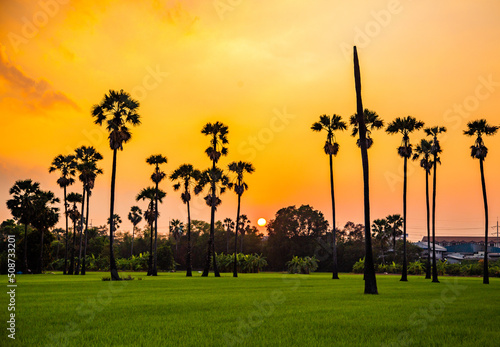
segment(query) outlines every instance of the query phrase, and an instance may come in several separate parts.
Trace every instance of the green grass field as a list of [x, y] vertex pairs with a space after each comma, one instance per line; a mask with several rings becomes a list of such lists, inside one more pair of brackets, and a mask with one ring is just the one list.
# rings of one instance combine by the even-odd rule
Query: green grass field
[[[295, 275], [273, 273], [241, 274], [236, 280], [229, 274], [222, 274], [221, 278], [184, 277], [186, 273], [162, 273], [156, 278], [146, 277], [144, 273], [132, 273], [133, 281], [109, 282], [100, 280], [108, 273], [89, 273], [85, 276], [64, 276], [60, 273], [17, 277], [16, 314], [16, 341], [8, 340], [6, 328], [8, 295], [2, 295], [2, 345], [39, 346], [59, 345], [80, 346], [104, 346], [108, 345], [131, 346], [221, 346], [225, 345], [258, 346], [330, 346], [334, 345], [365, 346], [463, 346], [498, 346], [500, 338], [498, 323], [500, 312], [500, 279], [492, 278], [490, 285], [482, 285], [482, 278], [461, 278], [441, 277], [439, 284], [432, 283], [421, 276], [410, 276], [408, 283], [399, 282], [399, 276], [383, 275], [377, 276], [380, 295], [364, 295], [362, 275], [341, 274], [338, 281], [331, 280], [329, 274]], [[7, 276], [1, 276], [5, 288], [7, 284]]]

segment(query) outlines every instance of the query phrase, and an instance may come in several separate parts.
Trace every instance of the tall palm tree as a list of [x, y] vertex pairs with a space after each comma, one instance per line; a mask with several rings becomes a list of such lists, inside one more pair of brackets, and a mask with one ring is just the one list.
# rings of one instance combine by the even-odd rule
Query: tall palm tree
[[[152, 181], [155, 183], [155, 187], [156, 195], [158, 195], [158, 187], [159, 183], [165, 178], [166, 174], [160, 170], [159, 165], [167, 163], [167, 158], [161, 155], [153, 155], [146, 159], [147, 163], [155, 166], [155, 170], [151, 177]], [[157, 276], [157, 242], [158, 214], [155, 214], [155, 227], [154, 248], [153, 271], [153, 276]], [[158, 199], [156, 196], [155, 201], [155, 210], [158, 211]]]
[[12, 197], [7, 202], [7, 206], [13, 217], [25, 226], [24, 241], [24, 271], [28, 272], [29, 270], [27, 258], [28, 250], [27, 236], [28, 230], [28, 225], [31, 223], [34, 211], [33, 210], [33, 202], [39, 190], [40, 186], [39, 182], [34, 182], [30, 179], [25, 180], [19, 180], [10, 188], [9, 193]]
[[336, 235], [336, 218], [335, 205], [334, 190], [333, 167], [333, 156], [337, 155], [339, 149], [339, 145], [336, 140], [334, 132], [338, 130], [342, 131], [347, 129], [346, 123], [342, 120], [341, 116], [335, 114], [331, 116], [321, 115], [319, 122], [314, 123], [311, 128], [314, 131], [318, 131], [325, 130], [327, 134], [327, 138], [324, 147], [324, 151], [329, 157], [330, 181], [330, 187], [332, 206], [333, 240], [333, 279], [339, 279], [338, 274], [337, 254]]
[[74, 183], [74, 178], [76, 171], [76, 166], [75, 157], [72, 155], [59, 155], [54, 158], [48, 172], [50, 173], [57, 170], [60, 171], [61, 175], [57, 181], [57, 184], [63, 189], [64, 197], [65, 223], [65, 253], [63, 273], [64, 275], [67, 273], [68, 249], [68, 224], [67, 193], [66, 188]]
[[385, 265], [385, 254], [386, 246], [391, 236], [390, 230], [390, 226], [388, 224], [386, 219], [375, 219], [372, 224], [372, 233], [373, 231], [372, 237], [379, 242], [380, 246], [382, 261]]
[[371, 146], [371, 142], [367, 141], [367, 126], [365, 120], [372, 120], [370, 128], [383, 127], [383, 122], [373, 116], [369, 119], [363, 111], [361, 92], [361, 83], [358, 56], [355, 45], [353, 50], [354, 56], [354, 64], [355, 86], [357, 101], [357, 106], [356, 121], [354, 125], [356, 130], [359, 134], [358, 144], [361, 150], [363, 172], [364, 192], [365, 232], [365, 266], [364, 275], [365, 285], [364, 294], [378, 294], [373, 257], [370, 227], [370, 211], [369, 188], [369, 166], [367, 149]]
[[[251, 174], [256, 170], [251, 163], [247, 162], [240, 161], [238, 162], [233, 162], [228, 165], [229, 171], [235, 174], [234, 181], [228, 184], [228, 188], [234, 190], [238, 197], [236, 221], [240, 221], [240, 217], [241, 197], [244, 191], [248, 189], [248, 185], [243, 179], [245, 173]], [[238, 230], [239, 222], [235, 230], [235, 245], [234, 258], [233, 277], [238, 277], [237, 272], [237, 240]], [[243, 238], [241, 242], [243, 248]]]
[[40, 233], [40, 257], [37, 272], [42, 274], [43, 270], [44, 235], [49, 229], [56, 225], [59, 219], [59, 213], [58, 215], [59, 208], [51, 206], [61, 201], [57, 198], [56, 198], [53, 192], [38, 190], [33, 201], [33, 209], [32, 224]]
[[243, 245], [244, 237], [250, 225], [250, 221], [247, 216], [246, 214], [242, 214], [239, 219], [239, 222], [237, 226], [236, 232], [240, 231], [238, 232], [241, 234], [240, 249], [240, 253], [244, 253], [243, 250], [244, 250]]
[[406, 242], [407, 218], [407, 160], [412, 156], [412, 146], [410, 142], [409, 135], [412, 132], [420, 129], [424, 126], [424, 122], [418, 120], [414, 117], [408, 116], [403, 118], [399, 117], [397, 118], [387, 126], [386, 132], [390, 134], [395, 134], [399, 133], [403, 136], [401, 145], [398, 149], [398, 153], [404, 160], [404, 173], [403, 196], [403, 264], [401, 281], [407, 281], [407, 265]]
[[[86, 217], [80, 219], [80, 238], [79, 255], [75, 274], [78, 275], [80, 270], [80, 266], [82, 266], [82, 275], [85, 275], [85, 264], [87, 236], [89, 209], [89, 201], [92, 190], [94, 186], [96, 177], [98, 174], [102, 174], [103, 170], [97, 167], [97, 162], [103, 159], [102, 155], [93, 147], [83, 146], [75, 149], [77, 165], [76, 167], [79, 173], [79, 179], [83, 187], [83, 193], [82, 210], [81, 215]], [[87, 212], [84, 214], [85, 203], [87, 206]], [[83, 223], [85, 218], [85, 230]], [[83, 253], [83, 264], [82, 261], [82, 251]], [[85, 238], [85, 243], [83, 242]]]
[[226, 254], [229, 254], [229, 239], [230, 233], [234, 227], [235, 225], [235, 223], [229, 218], [225, 218], [223, 222], [223, 225], [226, 229]]
[[228, 151], [226, 146], [228, 143], [227, 137], [228, 131], [228, 127], [222, 123], [218, 121], [214, 123], [207, 123], [203, 128], [201, 132], [210, 138], [210, 146], [205, 151], [205, 152], [212, 162], [212, 167], [211, 172], [206, 171], [205, 178], [209, 180], [205, 183], [210, 183], [211, 191], [205, 198], [206, 202], [211, 206], [211, 212], [210, 233], [205, 268], [201, 277], [207, 277], [210, 269], [210, 257], [213, 253], [213, 265], [215, 278], [220, 276], [217, 266], [214, 241], [215, 213], [216, 208], [220, 200], [217, 196], [216, 191], [217, 178], [222, 178], [222, 174], [216, 166], [221, 156], [227, 155]]
[[402, 232], [400, 228], [403, 226], [403, 220], [400, 214], [391, 214], [393, 215], [388, 215], [386, 218], [387, 226], [391, 234], [392, 238], [393, 251], [394, 257], [394, 261], [396, 261], [396, 237], [401, 236]]
[[160, 203], [166, 195], [166, 193], [160, 189], [157, 191], [155, 187], [149, 187], [147, 188], [143, 188], [136, 197], [136, 201], [143, 200], [149, 200], [148, 207], [144, 214], [145, 220], [147, 221], [150, 228], [150, 249], [148, 261], [148, 271], [147, 275], [152, 277], [153, 273], [153, 254], [154, 250], [153, 248], [154, 222], [159, 214], [156, 208], [155, 202], [157, 198]]
[[[366, 145], [367, 149], [371, 147], [373, 143], [373, 139], [371, 137], [371, 132], [374, 130], [383, 128], [384, 124], [383, 120], [379, 116], [376, 112], [368, 110], [369, 109], [364, 109], [363, 114], [363, 118], [365, 125], [365, 131], [366, 129], [365, 135]], [[350, 124], [354, 127], [351, 134], [354, 138], [358, 133], [360, 128], [358, 119], [357, 114], [350, 116]], [[360, 148], [360, 141], [358, 137], [356, 143]]]
[[191, 224], [190, 209], [191, 191], [191, 187], [200, 179], [201, 173], [199, 170], [193, 168], [192, 164], [183, 164], [178, 168], [170, 175], [170, 179], [177, 182], [173, 187], [177, 192], [182, 186], [183, 190], [181, 197], [183, 203], [187, 205], [187, 218], [188, 216], [187, 233], [188, 243], [187, 247], [186, 264], [187, 269], [186, 274], [187, 278], [192, 276], [192, 266], [191, 243]]
[[481, 179], [483, 198], [485, 217], [485, 246], [484, 257], [483, 284], [489, 284], [488, 254], [488, 226], [489, 222], [488, 217], [488, 207], [483, 163], [487, 155], [488, 150], [483, 141], [483, 135], [490, 136], [494, 135], [500, 127], [489, 125], [485, 119], [480, 119], [468, 123], [467, 128], [464, 132], [465, 135], [470, 136], [476, 136], [476, 139], [474, 143], [471, 147], [471, 154], [472, 158], [479, 159]]
[[425, 170], [426, 184], [426, 206], [427, 228], [427, 253], [426, 275], [425, 279], [431, 279], [431, 264], [430, 229], [430, 214], [429, 191], [429, 177], [433, 164], [430, 158], [432, 145], [428, 140], [422, 139], [420, 143], [416, 146], [414, 155], [413, 156], [413, 161], [421, 158], [420, 162], [420, 166]]
[[182, 222], [178, 219], [173, 219], [170, 223], [170, 228], [169, 232], [173, 235], [175, 242], [175, 256], [177, 257], [178, 248], [178, 244], [181, 238], [183, 231], [184, 226]]
[[73, 223], [73, 245], [71, 251], [70, 266], [68, 272], [69, 276], [74, 274], [74, 265], [76, 246], [76, 237], [77, 223], [81, 217], [81, 215], [76, 204], [83, 202], [83, 196], [78, 193], [70, 193], [67, 197], [67, 201], [69, 204], [73, 204], [73, 206], [68, 212], [69, 217]]
[[131, 256], [133, 256], [133, 248], [135, 235], [135, 231], [137, 224], [141, 223], [142, 217], [142, 210], [137, 206], [132, 206], [130, 211], [128, 215], [128, 218], [133, 225], [133, 232], [131, 244]]
[[431, 145], [431, 153], [433, 157], [432, 163], [434, 172], [433, 173], [433, 187], [432, 210], [432, 254], [432, 282], [439, 283], [437, 270], [437, 266], [435, 248], [435, 223], [436, 183], [437, 164], [440, 163], [440, 159], [438, 155], [442, 152], [439, 141], [437, 137], [440, 134], [446, 132], [446, 128], [444, 127], [435, 126], [431, 128], [425, 128], [424, 130], [427, 136], [432, 136]]
[[[224, 193], [229, 183], [229, 178], [224, 174], [220, 168], [216, 167], [215, 169], [207, 169], [200, 174], [200, 178], [194, 190], [195, 194], [201, 193], [206, 185], [211, 186], [210, 191], [204, 198], [207, 205], [210, 206], [212, 211], [211, 216], [212, 221], [214, 221], [216, 208], [221, 202], [220, 195]], [[202, 277], [207, 277], [210, 267], [210, 261], [212, 257], [215, 278], [220, 276], [217, 265], [214, 242], [214, 222], [211, 226], [211, 233], [209, 239], [207, 253], [207, 258], [208, 264], [206, 264]]]
[[93, 106], [92, 115], [95, 119], [95, 124], [103, 125], [104, 122], [109, 133], [110, 148], [113, 150], [113, 156], [110, 205], [110, 218], [111, 222], [110, 229], [110, 271], [112, 280], [120, 280], [117, 269], [113, 247], [114, 242], [113, 231], [113, 221], [115, 193], [116, 171], [117, 149], [123, 150], [123, 144], [127, 142], [131, 139], [131, 133], [127, 125], [136, 126], [140, 124], [140, 117], [137, 111], [139, 107], [139, 102], [131, 98], [129, 94], [121, 90], [119, 92], [111, 90], [104, 97], [101, 103]]

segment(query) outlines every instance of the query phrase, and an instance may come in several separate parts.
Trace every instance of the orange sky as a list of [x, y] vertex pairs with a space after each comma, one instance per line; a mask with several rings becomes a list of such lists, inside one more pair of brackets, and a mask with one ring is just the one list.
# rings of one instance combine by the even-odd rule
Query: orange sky
[[[326, 1], [303, 2], [280, 0], [269, 2], [237, 1], [103, 1], [90, 5], [88, 1], [40, 0], [0, 1], [0, 110], [2, 125], [0, 132], [0, 201], [8, 200], [8, 190], [17, 179], [32, 178], [62, 196], [56, 184], [57, 175], [48, 173], [49, 164], [57, 154], [68, 154], [81, 145], [94, 145], [104, 156], [91, 203], [92, 224], [104, 225], [109, 209], [109, 187], [112, 155], [104, 131], [93, 123], [89, 110], [110, 89], [125, 89], [141, 102], [142, 126], [133, 129], [133, 138], [118, 155], [116, 210], [123, 220], [122, 230], [131, 228], [126, 216], [140, 188], [150, 185], [149, 177], [152, 170], [144, 161], [149, 155], [160, 153], [169, 158], [165, 170], [169, 173], [183, 163], [191, 163], [202, 170], [211, 164], [204, 153], [209, 141], [199, 132], [206, 122], [222, 121], [229, 126], [229, 155], [219, 162], [225, 168], [230, 161], [244, 160], [253, 162], [257, 172], [247, 178], [250, 189], [244, 194], [242, 210], [256, 223], [258, 217], [272, 218], [278, 209], [289, 205], [311, 204], [331, 220], [327, 157], [322, 150], [325, 135], [311, 132], [310, 127], [319, 115], [337, 113], [346, 119], [356, 111], [351, 47], [356, 43], [360, 56], [364, 106], [375, 111], [387, 122], [399, 116], [413, 115], [431, 125], [443, 125], [450, 130], [443, 142], [442, 164], [438, 169], [437, 235], [482, 235], [483, 212], [478, 161], [471, 160], [468, 149], [473, 140], [461, 134], [468, 121], [481, 117], [496, 125], [500, 124], [500, 26], [498, 1], [372, 1]], [[370, 150], [372, 220], [402, 211], [402, 160], [395, 151], [402, 139], [379, 131], [373, 134], [375, 144]], [[338, 226], [348, 221], [363, 222], [361, 159], [355, 140], [346, 133], [337, 136], [341, 147], [335, 162], [335, 174]], [[408, 234], [411, 240], [420, 239], [425, 232], [424, 172], [413, 164], [409, 176]], [[500, 136], [485, 139], [490, 151], [485, 165], [492, 226], [500, 212], [500, 185], [497, 173], [500, 168]], [[161, 184], [168, 194], [161, 208], [160, 232], [168, 229], [168, 218], [186, 218], [185, 207], [168, 181]], [[216, 218], [235, 217], [236, 195], [226, 192]], [[199, 197], [193, 201], [193, 218], [209, 220], [209, 210]], [[11, 217], [3, 202], [0, 206], [0, 220]], [[424, 136], [422, 131], [411, 136], [414, 143]], [[80, 184], [74, 184], [69, 191], [81, 191]]]

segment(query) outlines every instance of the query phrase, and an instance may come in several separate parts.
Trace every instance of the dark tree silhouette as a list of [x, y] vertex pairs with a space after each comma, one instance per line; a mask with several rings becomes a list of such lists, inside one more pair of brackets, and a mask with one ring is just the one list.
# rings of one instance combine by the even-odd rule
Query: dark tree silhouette
[[74, 183], [74, 177], [76, 173], [76, 166], [75, 157], [72, 155], [62, 156], [64, 155], [59, 155], [55, 157], [49, 169], [49, 173], [57, 170], [60, 171], [61, 175], [57, 181], [57, 184], [63, 189], [64, 199], [65, 230], [65, 252], [63, 274], [67, 274], [68, 262], [68, 214], [67, 191], [67, 187]]
[[225, 218], [223, 224], [223, 225], [226, 229], [226, 253], [229, 254], [229, 244], [230, 234], [233, 229], [235, 225], [235, 223], [229, 218]]
[[482, 189], [485, 218], [485, 241], [483, 279], [483, 284], [489, 284], [488, 254], [488, 229], [489, 221], [487, 197], [484, 173], [484, 161], [487, 155], [488, 150], [483, 141], [483, 135], [490, 136], [494, 135], [498, 131], [499, 127], [489, 125], [485, 119], [480, 119], [468, 123], [467, 128], [464, 132], [465, 135], [470, 136], [476, 136], [476, 139], [474, 143], [470, 148], [472, 158], [479, 159]]
[[118, 273], [115, 259], [113, 246], [114, 242], [113, 227], [114, 205], [115, 195], [116, 171], [117, 149], [123, 150], [123, 144], [127, 142], [131, 139], [131, 134], [127, 124], [135, 126], [140, 124], [140, 117], [137, 111], [139, 107], [139, 102], [131, 98], [129, 94], [121, 90], [119, 92], [111, 90], [105, 96], [101, 103], [93, 106], [92, 115], [95, 119], [95, 123], [99, 125], [106, 124], [106, 128], [109, 133], [109, 139], [110, 147], [113, 151], [113, 156], [110, 205], [110, 218], [111, 222], [110, 229], [110, 271], [112, 280], [120, 280]]
[[334, 189], [333, 166], [333, 156], [337, 155], [339, 149], [339, 145], [336, 140], [334, 131], [340, 130], [342, 131], [347, 129], [346, 123], [342, 120], [341, 116], [335, 114], [331, 116], [321, 115], [319, 122], [314, 123], [311, 128], [314, 131], [318, 131], [325, 130], [327, 133], [327, 138], [324, 147], [324, 152], [329, 156], [330, 188], [332, 205], [333, 245], [333, 262], [332, 279], [339, 279], [338, 274], [337, 249], [336, 238], [336, 217], [335, 206]]
[[67, 201], [69, 204], [73, 204], [73, 208], [68, 211], [68, 217], [72, 220], [73, 224], [73, 237], [71, 253], [70, 264], [68, 272], [69, 276], [74, 274], [75, 264], [76, 239], [76, 233], [78, 220], [82, 217], [76, 205], [78, 203], [82, 203], [83, 199], [82, 195], [78, 193], [70, 193], [67, 197]]
[[133, 224], [133, 231], [131, 243], [131, 258], [133, 255], [133, 248], [134, 244], [135, 232], [137, 225], [138, 224], [142, 221], [142, 210], [137, 206], [132, 206], [128, 216], [129, 221]]

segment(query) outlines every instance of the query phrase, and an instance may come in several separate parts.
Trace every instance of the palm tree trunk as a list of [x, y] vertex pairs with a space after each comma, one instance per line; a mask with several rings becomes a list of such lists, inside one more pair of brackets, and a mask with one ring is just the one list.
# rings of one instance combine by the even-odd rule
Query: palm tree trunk
[[426, 275], [425, 279], [431, 279], [431, 255], [430, 248], [431, 250], [430, 243], [430, 213], [429, 192], [429, 172], [426, 168], [426, 204], [427, 226], [427, 239], [428, 237], [427, 244], [428, 248], [426, 249], [428, 250], [426, 271]]
[[243, 255], [244, 254], [243, 249], [243, 244], [244, 234], [245, 236], [244, 232], [243, 227], [240, 233], [241, 234], [240, 241], [240, 251]]
[[67, 201], [67, 197], [66, 186], [63, 187], [64, 193], [64, 197], [65, 217], [65, 258], [64, 262], [63, 275], [67, 275], [68, 257], [68, 220]]
[[483, 198], [485, 213], [485, 242], [484, 259], [483, 280], [483, 284], [489, 284], [489, 278], [488, 257], [488, 227], [489, 223], [488, 218], [488, 207], [486, 189], [484, 174], [483, 161], [480, 157], [480, 167], [481, 179]]
[[25, 271], [27, 274], [29, 269], [28, 266], [28, 262], [27, 258], [28, 250], [27, 236], [28, 232], [28, 223], [25, 223], [24, 244], [24, 261]]
[[76, 220], [73, 220], [73, 246], [71, 252], [70, 267], [68, 271], [69, 276], [74, 274], [74, 262], [76, 246]]
[[188, 224], [187, 237], [188, 238], [186, 264], [187, 269], [186, 273], [186, 277], [192, 277], [191, 253], [191, 225], [190, 210], [189, 201], [187, 201]]
[[80, 239], [79, 250], [79, 254], [76, 268], [75, 275], [78, 275], [80, 270], [81, 262], [82, 251], [83, 241], [83, 220], [85, 203], [86, 191], [84, 187], [83, 191], [82, 200], [82, 208], [80, 224], [80, 236], [79, 234]]
[[90, 189], [87, 193], [87, 203], [85, 224], [84, 237], [83, 255], [81, 275], [85, 275], [86, 273], [86, 260], [87, 240], [88, 227], [89, 211], [89, 207]]
[[117, 153], [117, 149], [113, 149], [113, 154], [112, 175], [111, 182], [111, 186], [110, 209], [110, 268], [111, 280], [120, 280], [117, 269], [116, 261], [115, 260], [113, 244], [114, 244], [114, 211], [115, 190], [116, 176], [116, 167]]
[[333, 167], [333, 163], [332, 154], [330, 154], [329, 157], [330, 179], [331, 194], [332, 206], [332, 219], [333, 227], [332, 231], [333, 241], [332, 246], [333, 244], [333, 264], [332, 279], [339, 279], [338, 274], [337, 256], [336, 233], [335, 227], [336, 225], [335, 200], [334, 195], [334, 190]]
[[37, 272], [41, 274], [43, 271], [43, 249], [44, 235], [44, 231], [42, 228], [41, 233], [40, 250], [39, 267], [39, 271]]
[[158, 217], [158, 182], [156, 182], [155, 199], [155, 209], [156, 213], [155, 214], [155, 230], [154, 235], [155, 233], [154, 242], [153, 269], [152, 274], [153, 276], [157, 276], [157, 237]]
[[356, 46], [354, 46], [354, 64], [355, 84], [357, 100], [357, 119], [359, 131], [359, 139], [361, 150], [363, 172], [364, 194], [365, 229], [365, 262], [364, 273], [365, 287], [364, 294], [378, 294], [373, 257], [370, 229], [370, 211], [369, 188], [369, 168], [366, 139], [366, 126], [364, 120], [361, 92], [360, 70]]
[[131, 258], [133, 255], [133, 246], [134, 242], [135, 230], [136, 226], [134, 223], [133, 228], [133, 234], [131, 242]]
[[437, 269], [436, 255], [435, 246], [435, 220], [436, 198], [436, 173], [437, 163], [436, 156], [435, 154], [433, 159], [434, 159], [433, 163], [434, 167], [433, 182], [433, 195], [432, 218], [432, 231], [433, 257], [432, 262], [433, 260], [432, 269], [432, 282], [437, 283], [439, 283]]
[[233, 273], [233, 277], [238, 277], [237, 268], [237, 241], [238, 229], [239, 223], [238, 223], [240, 216], [240, 204], [241, 196], [242, 195], [238, 194], [237, 217], [236, 219], [235, 234], [235, 247], [234, 256]]
[[403, 197], [403, 261], [402, 276], [400, 281], [407, 281], [407, 265], [406, 242], [406, 237], [407, 213], [407, 158], [405, 155], [404, 160], [404, 174]]
[[152, 222], [150, 225], [150, 249], [148, 261], [148, 269], [147, 276], [152, 276], [153, 274], [153, 239], [154, 227]]

